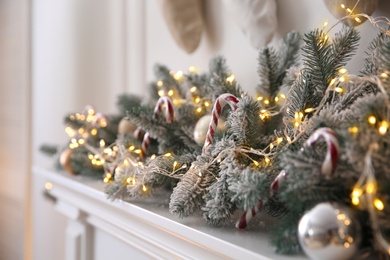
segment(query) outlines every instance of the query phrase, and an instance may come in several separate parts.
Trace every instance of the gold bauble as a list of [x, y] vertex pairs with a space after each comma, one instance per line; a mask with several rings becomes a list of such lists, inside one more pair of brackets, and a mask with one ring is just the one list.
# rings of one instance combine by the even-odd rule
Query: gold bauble
[[73, 175], [75, 174], [74, 170], [71, 165], [71, 158], [73, 151], [70, 149], [65, 149], [61, 154], [59, 159], [60, 163], [64, 170], [72, 174]]
[[[333, 16], [339, 19], [348, 15], [352, 13], [352, 15], [360, 14], [364, 14], [371, 15], [377, 8], [378, 4], [378, 0], [359, 0], [361, 1], [355, 0], [324, 0], [325, 5]], [[356, 26], [361, 24], [367, 19], [361, 16], [357, 19], [360, 19], [360, 23], [354, 19], [347, 19], [343, 21], [346, 25], [351, 26]], [[359, 3], [356, 5], [357, 1]]]
[[121, 135], [127, 133], [131, 133], [131, 134], [135, 131], [136, 127], [136, 126], [129, 121], [125, 116], [120, 122], [118, 126], [118, 135]]
[[[209, 127], [212, 117], [211, 115], [206, 115], [202, 117], [201, 117], [196, 124], [194, 130], [194, 139], [196, 143], [200, 145], [204, 144]], [[225, 122], [226, 121], [221, 118], [219, 118], [218, 122], [217, 131], [226, 131]]]

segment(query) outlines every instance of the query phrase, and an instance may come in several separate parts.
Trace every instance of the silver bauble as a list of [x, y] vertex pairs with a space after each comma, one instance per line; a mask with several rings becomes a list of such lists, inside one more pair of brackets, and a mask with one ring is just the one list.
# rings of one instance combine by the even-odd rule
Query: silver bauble
[[350, 259], [355, 255], [359, 248], [362, 239], [360, 222], [356, 218], [353, 212], [348, 208], [339, 204], [326, 202], [318, 204], [301, 218], [298, 228], [298, 235], [300, 244], [303, 250], [311, 259], [328, 260], [332, 260], [336, 259], [341, 260], [346, 259]]
[[[194, 139], [196, 143], [200, 145], [204, 144], [208, 130], [212, 117], [211, 115], [206, 115], [202, 117], [201, 117], [196, 124], [194, 130]], [[222, 118], [219, 118], [218, 122], [217, 131], [226, 131], [225, 122]]]

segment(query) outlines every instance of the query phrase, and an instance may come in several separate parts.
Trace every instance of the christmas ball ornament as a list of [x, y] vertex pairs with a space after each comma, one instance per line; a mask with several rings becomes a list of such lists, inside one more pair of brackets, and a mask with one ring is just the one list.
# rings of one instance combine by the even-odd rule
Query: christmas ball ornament
[[361, 231], [361, 227], [353, 212], [350, 209], [336, 203], [329, 203], [328, 202], [319, 204], [305, 214], [301, 219], [298, 228], [298, 235], [300, 244], [304, 252], [312, 259], [324, 260], [327, 259], [336, 259], [340, 260], [345, 259], [350, 259], [355, 255], [359, 248], [360, 243], [362, 239]]
[[[210, 115], [206, 115], [202, 117], [201, 117], [196, 124], [194, 130], [194, 140], [195, 140], [197, 144], [202, 145], [204, 144], [209, 126], [212, 116]], [[218, 122], [217, 131], [226, 131], [225, 122], [226, 121], [220, 118]]]
[[121, 135], [127, 133], [134, 133], [135, 129], [136, 131], [136, 126], [134, 126], [125, 116], [120, 122], [118, 126], [118, 134]]
[[60, 163], [60, 164], [64, 170], [72, 174], [75, 174], [74, 170], [71, 165], [71, 158], [73, 151], [70, 149], [65, 149], [61, 154], [59, 159]]
[[[348, 15], [352, 15], [363, 14], [371, 15], [377, 8], [378, 4], [378, 0], [359, 0], [361, 1], [355, 0], [323, 0], [326, 6], [333, 16], [339, 19]], [[360, 16], [353, 19], [347, 19], [342, 21], [349, 26], [356, 26], [362, 24], [367, 18]]]

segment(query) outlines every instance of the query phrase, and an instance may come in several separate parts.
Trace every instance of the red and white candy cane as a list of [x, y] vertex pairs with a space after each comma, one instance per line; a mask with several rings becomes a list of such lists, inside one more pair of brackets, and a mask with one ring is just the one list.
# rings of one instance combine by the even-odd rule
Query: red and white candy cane
[[[246, 211], [236, 223], [236, 228], [241, 229], [245, 229], [252, 218], [258, 213], [260, 209], [262, 209], [267, 200], [265, 199], [259, 199], [259, 200], [258, 204], [250, 209], [250, 210]], [[282, 170], [270, 185], [271, 196], [274, 196], [279, 188], [280, 184], [285, 180], [288, 174], [285, 170]]]
[[[337, 138], [333, 130], [329, 128], [318, 128], [309, 138], [304, 145], [305, 147], [315, 145], [319, 138], [322, 136], [327, 144], [327, 154], [323, 163], [321, 167], [321, 173], [329, 177], [335, 171], [338, 160], [339, 150], [339, 143]], [[256, 214], [259, 210], [258, 204], [250, 210], [246, 211], [242, 217], [236, 222], [236, 227], [242, 229], [246, 228], [248, 223]], [[270, 185], [271, 196], [274, 196], [279, 188], [281, 183], [287, 178], [288, 174], [285, 170], [282, 170]], [[259, 202], [263, 205], [267, 201], [260, 199]]]
[[136, 127], [138, 128], [134, 131], [133, 135], [136, 139], [141, 140], [142, 140], [144, 136], [144, 132], [142, 128], [140, 127]]
[[234, 95], [227, 93], [220, 95], [215, 102], [214, 105], [212, 112], [212, 118], [210, 122], [208, 130], [203, 148], [203, 154], [206, 150], [212, 143], [218, 123], [220, 117], [224, 106], [228, 104], [231, 108], [231, 109], [236, 111], [237, 107], [236, 104], [240, 101]]
[[335, 133], [332, 129], [328, 128], [319, 128], [311, 135], [304, 145], [305, 147], [310, 146], [314, 146], [320, 137], [323, 137], [327, 145], [327, 151], [325, 159], [322, 164], [321, 169], [321, 173], [328, 177], [334, 173], [338, 161], [339, 153], [339, 143]]
[[246, 211], [243, 215], [236, 223], [235, 227], [239, 229], [245, 229], [251, 220], [263, 207], [265, 203], [264, 201], [260, 199], [257, 205], [251, 208], [251, 210]]
[[271, 196], [275, 195], [280, 186], [287, 177], [288, 173], [284, 170], [282, 170], [274, 180], [271, 184], [270, 187], [271, 192]]
[[149, 132], [146, 132], [143, 137], [143, 140], [141, 146], [142, 156], [145, 156], [150, 143], [150, 137]]
[[160, 97], [159, 100], [158, 100], [154, 110], [154, 119], [157, 119], [160, 112], [161, 114], [163, 107], [164, 106], [165, 106], [164, 117], [165, 118], [165, 122], [170, 123], [172, 123], [174, 120], [174, 114], [173, 103], [170, 97], [166, 96], [162, 96], [164, 97]]

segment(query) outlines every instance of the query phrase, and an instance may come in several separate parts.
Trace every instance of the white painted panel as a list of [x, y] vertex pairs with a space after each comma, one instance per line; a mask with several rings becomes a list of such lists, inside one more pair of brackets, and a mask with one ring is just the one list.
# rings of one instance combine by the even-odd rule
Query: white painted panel
[[119, 240], [113, 236], [103, 231], [96, 227], [94, 234], [94, 248], [93, 252], [94, 260], [105, 260], [110, 259], [121, 260], [136, 259], [138, 260], [155, 259], [138, 250], [130, 245], [123, 242]]

